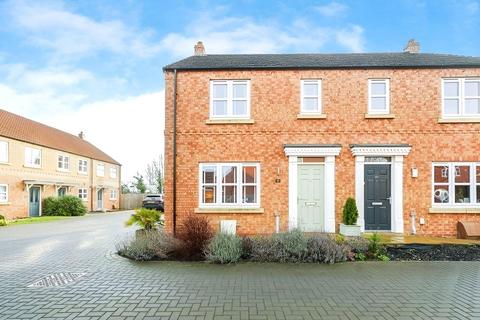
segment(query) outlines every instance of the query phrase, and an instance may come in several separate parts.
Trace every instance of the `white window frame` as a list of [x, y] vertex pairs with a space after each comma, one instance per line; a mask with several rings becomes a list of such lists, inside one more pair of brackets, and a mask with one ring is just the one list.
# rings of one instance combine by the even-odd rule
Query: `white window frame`
[[63, 171], [67, 172], [70, 171], [70, 157], [66, 155], [62, 154], [58, 154], [57, 157], [57, 170], [59, 171]]
[[[29, 147], [25, 147], [25, 161], [24, 165], [27, 167], [36, 168], [41, 168], [42, 162], [42, 150], [38, 148]], [[28, 162], [28, 160], [34, 160], [32, 156], [33, 155], [33, 151], [38, 151], [39, 155], [39, 164]]]
[[[88, 174], [88, 160], [84, 159], [79, 159], [78, 162], [78, 173], [81, 174], [85, 175]], [[84, 168], [84, 170], [81, 169]]]
[[[465, 99], [480, 99], [480, 96], [465, 96], [465, 82], [476, 82], [480, 81], [480, 78], [476, 77], [472, 77], [470, 78], [443, 78], [441, 81], [441, 105], [442, 111], [441, 109], [442, 118], [446, 119], [459, 118], [480, 118], [480, 114], [469, 114], [465, 113]], [[459, 114], [445, 114], [445, 99], [459, 99]], [[459, 95], [457, 96], [445, 97], [445, 90], [444, 83], [458, 83], [459, 87]]]
[[[9, 161], [9, 142], [7, 141], [0, 140], [0, 163], [8, 163]], [[5, 152], [3, 157], [2, 155], [3, 153], [1, 152]]]
[[[200, 208], [260, 208], [261, 202], [261, 179], [260, 162], [237, 162], [229, 163], [200, 163], [199, 168], [199, 174], [198, 187], [199, 195], [198, 199]], [[222, 199], [222, 185], [235, 185], [237, 189], [236, 197], [237, 201], [236, 203], [221, 203]], [[236, 184], [226, 184], [221, 182], [222, 170], [222, 166], [234, 166], [237, 168], [236, 177]], [[243, 203], [243, 186], [248, 186], [251, 185], [256, 185], [256, 203]], [[215, 185], [216, 189], [215, 197], [216, 203], [203, 203], [203, 185]], [[216, 182], [213, 184], [209, 183], [207, 184], [203, 184], [203, 167], [216, 167]], [[256, 167], [256, 183], [243, 183], [243, 166]]]
[[116, 179], [117, 177], [117, 169], [112, 167], [111, 167], [109, 171], [109, 174], [110, 178]]
[[110, 200], [117, 200], [117, 191], [115, 189], [111, 189], [110, 192]]
[[9, 189], [8, 184], [0, 184], [0, 187], [5, 187], [5, 200], [0, 199], [0, 203], [8, 203], [9, 199]]
[[[390, 79], [369, 79], [368, 82], [368, 114], [390, 114]], [[385, 98], [386, 102], [386, 105], [384, 110], [373, 110], [372, 107], [372, 98]], [[380, 83], [385, 84], [386, 90], [385, 94], [384, 95], [372, 94], [372, 84], [374, 84], [375, 83]]]
[[[444, 207], [467, 208], [480, 208], [480, 203], [477, 202], [476, 195], [476, 188], [480, 183], [477, 183], [476, 178], [476, 167], [480, 166], [480, 162], [433, 162], [432, 165], [431, 198], [432, 207]], [[455, 185], [466, 185], [470, 186], [470, 203], [455, 203]], [[449, 191], [449, 203], [435, 203], [434, 195], [435, 185], [448, 185]], [[470, 179], [470, 183], [465, 183], [455, 182], [455, 175], [451, 173], [455, 171], [455, 166], [469, 166]], [[434, 168], [437, 166], [443, 166], [448, 167], [448, 183], [435, 183], [434, 178]]]
[[[210, 109], [209, 113], [211, 119], [250, 119], [251, 109], [251, 99], [250, 80], [210, 80]], [[226, 100], [224, 99], [214, 99], [213, 92], [213, 88], [214, 84], [227, 84], [227, 115], [214, 115], [213, 101], [217, 100]], [[246, 105], [247, 110], [245, 115], [233, 115], [233, 85], [237, 83], [240, 84], [246, 84]], [[242, 99], [234, 99], [237, 100], [244, 100]]]
[[88, 201], [88, 192], [87, 188], [79, 188], [78, 191], [78, 197], [83, 201]]
[[[103, 164], [97, 164], [96, 167], [96, 175], [99, 177], [104, 177], [105, 175], [105, 165]], [[98, 169], [102, 168], [102, 170], [100, 170]]]
[[[322, 114], [323, 110], [322, 99], [322, 80], [320, 79], [305, 79], [301, 80], [301, 91], [300, 98], [301, 96], [300, 107], [300, 114], [310, 115], [311, 114]], [[304, 109], [304, 99], [307, 98], [317, 98], [318, 103], [316, 111], [309, 111]], [[317, 84], [318, 88], [317, 95], [315, 96], [306, 96], [304, 90], [304, 85], [309, 83], [313, 84]]]

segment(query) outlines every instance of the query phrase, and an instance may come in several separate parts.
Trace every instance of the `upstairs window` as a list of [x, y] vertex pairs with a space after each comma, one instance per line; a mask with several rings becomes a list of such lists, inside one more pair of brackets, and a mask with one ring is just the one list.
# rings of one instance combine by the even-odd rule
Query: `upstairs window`
[[110, 168], [110, 178], [116, 178], [117, 176], [117, 169], [115, 168]]
[[97, 164], [96, 169], [96, 175], [100, 177], [104, 177], [105, 173], [105, 166], [102, 164]]
[[8, 142], [4, 141], [0, 141], [0, 162], [7, 163], [9, 159], [9, 153], [8, 155], [9, 150], [9, 146]]
[[368, 83], [368, 114], [390, 114], [390, 106], [389, 79], [370, 79]]
[[321, 88], [321, 80], [301, 80], [301, 114], [322, 114], [322, 106], [321, 95], [322, 97]]
[[480, 163], [438, 163], [433, 165], [433, 204], [439, 206], [443, 205], [458, 206], [480, 206]]
[[455, 79], [442, 79], [442, 109], [443, 117], [447, 118], [462, 117], [480, 117], [480, 79], [470, 78], [459, 78]]
[[26, 147], [25, 150], [25, 166], [29, 167], [40, 168], [41, 164], [41, 150], [36, 148]]
[[69, 157], [64, 155], [58, 155], [57, 162], [57, 169], [64, 171], [68, 171], [69, 169]]
[[210, 118], [241, 118], [245, 119], [250, 117], [250, 80], [212, 80], [210, 84], [211, 85], [210, 92]]
[[88, 170], [88, 164], [87, 160], [81, 159], [78, 162], [78, 172], [82, 174], [87, 174]]

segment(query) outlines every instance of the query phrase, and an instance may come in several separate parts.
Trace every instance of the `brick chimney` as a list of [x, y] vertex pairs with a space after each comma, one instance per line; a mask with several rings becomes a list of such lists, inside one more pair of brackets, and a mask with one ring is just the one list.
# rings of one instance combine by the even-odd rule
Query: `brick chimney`
[[82, 130], [78, 135], [79, 138], [83, 140], [85, 137], [84, 133]]
[[201, 56], [205, 55], [205, 48], [202, 42], [200, 41], [198, 41], [196, 45], [194, 47], [194, 55], [197, 56]]
[[419, 53], [420, 49], [420, 45], [419, 42], [415, 41], [414, 39], [410, 39], [407, 44], [405, 48], [404, 47], [404, 52], [409, 53]]

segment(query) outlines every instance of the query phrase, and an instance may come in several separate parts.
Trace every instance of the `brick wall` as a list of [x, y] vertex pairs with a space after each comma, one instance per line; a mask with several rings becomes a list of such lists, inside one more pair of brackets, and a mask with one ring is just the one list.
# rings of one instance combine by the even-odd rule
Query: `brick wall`
[[[237, 219], [239, 233], [245, 234], [274, 232], [275, 224], [274, 213], [278, 212], [281, 217], [281, 230], [288, 230], [288, 159], [282, 150], [285, 143], [320, 144], [342, 143], [343, 148], [336, 160], [336, 224], [341, 221], [341, 209], [347, 197], [354, 196], [355, 162], [348, 145], [354, 143], [407, 143], [413, 146], [411, 152], [404, 160], [404, 231], [409, 232], [411, 227], [409, 217], [410, 211], [415, 210], [418, 218], [425, 217], [426, 225], [416, 227], [419, 234], [454, 236], [456, 232], [456, 223], [459, 219], [480, 220], [480, 215], [470, 214], [431, 214], [427, 211], [431, 206], [431, 166], [433, 161], [480, 161], [480, 123], [438, 123], [441, 112], [441, 77], [480, 76], [480, 69], [399, 69], [395, 70], [312, 70], [246, 71], [178, 71], [177, 98], [177, 225], [198, 206], [198, 166], [199, 162], [258, 161], [261, 165], [261, 205], [265, 212], [260, 214], [207, 214], [213, 225], [217, 227], [220, 219]], [[251, 79], [251, 117], [255, 122], [250, 124], [207, 125], [206, 121], [209, 116], [209, 83], [210, 79]], [[165, 210], [168, 230], [172, 230], [172, 175], [173, 73], [166, 73], [166, 146], [165, 155], [166, 175]], [[395, 114], [394, 119], [366, 119], [368, 87], [368, 78], [390, 78], [391, 113]], [[327, 119], [297, 119], [300, 106], [300, 80], [305, 78], [322, 79], [323, 109]], [[409, 171], [413, 167], [419, 168], [419, 178], [412, 178]], [[280, 170], [281, 183], [275, 183], [276, 171]]]

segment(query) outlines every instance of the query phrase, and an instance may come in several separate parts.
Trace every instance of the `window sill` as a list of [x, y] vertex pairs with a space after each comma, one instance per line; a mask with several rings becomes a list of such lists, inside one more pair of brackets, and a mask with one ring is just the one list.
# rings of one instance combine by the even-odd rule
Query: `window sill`
[[297, 119], [325, 119], [327, 118], [326, 114], [298, 114], [297, 117]]
[[255, 120], [251, 119], [207, 119], [205, 123], [209, 125], [222, 124], [253, 124]]
[[395, 118], [395, 114], [371, 114], [367, 113], [365, 114], [364, 115], [365, 119], [391, 119]]
[[79, 171], [78, 174], [83, 175], [88, 175], [88, 173], [87, 172], [83, 172]]
[[476, 118], [440, 118], [438, 119], [438, 123], [480, 123], [480, 117]]
[[194, 212], [197, 213], [210, 213], [223, 214], [221, 213], [230, 214], [259, 214], [264, 213], [264, 208], [220, 208], [216, 207], [218, 208], [195, 208]]
[[431, 207], [433, 208], [429, 208], [429, 213], [435, 214], [436, 213], [442, 214], [447, 213], [453, 213], [451, 214], [459, 213], [463, 214], [470, 213], [479, 213], [480, 215], [480, 207]]
[[0, 206], [4, 206], [11, 205], [11, 202], [0, 202]]
[[13, 165], [9, 162], [0, 162], [0, 165], [10, 166]]
[[62, 169], [57, 168], [56, 172], [57, 170], [57, 172], [70, 173], [70, 170]]
[[42, 169], [42, 167], [40, 166], [34, 166], [28, 165], [24, 165], [22, 166], [26, 168], [37, 169]]

